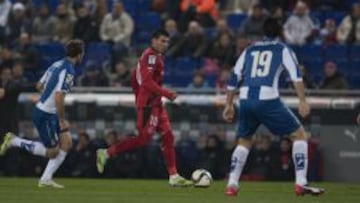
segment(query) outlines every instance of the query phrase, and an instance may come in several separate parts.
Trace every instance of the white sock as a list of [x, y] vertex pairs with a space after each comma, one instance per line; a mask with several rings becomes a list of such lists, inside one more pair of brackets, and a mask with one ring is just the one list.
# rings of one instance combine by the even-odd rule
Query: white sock
[[307, 184], [307, 177], [308, 157], [308, 145], [306, 141], [300, 140], [296, 140], [298, 141], [294, 141], [293, 146], [293, 153], [292, 151], [294, 164], [295, 167], [296, 183], [297, 184], [302, 186]]
[[67, 154], [65, 151], [61, 150], [60, 150], [58, 154], [55, 158], [49, 160], [47, 165], [43, 173], [41, 178], [39, 179], [42, 181], [47, 181], [52, 179], [53, 175], [57, 170], [63, 162], [65, 159]]
[[249, 149], [246, 148], [246, 147], [238, 145], [235, 149], [232, 155], [230, 170], [229, 180], [228, 181], [228, 186], [238, 186], [239, 179], [241, 175], [242, 171], [247, 159], [249, 153]]
[[172, 174], [174, 175], [170, 175], [169, 178], [169, 179], [173, 179], [178, 177], [180, 175], [176, 174]]
[[13, 147], [23, 148], [24, 149], [32, 154], [45, 157], [46, 155], [46, 150], [45, 146], [41, 143], [40, 142], [23, 139], [16, 136], [14, 136], [11, 140], [10, 145]]

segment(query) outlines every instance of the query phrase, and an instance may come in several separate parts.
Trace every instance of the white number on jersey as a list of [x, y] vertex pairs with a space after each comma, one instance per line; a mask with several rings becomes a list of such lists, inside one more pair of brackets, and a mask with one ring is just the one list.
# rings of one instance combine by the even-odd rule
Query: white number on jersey
[[253, 51], [255, 52], [251, 52], [251, 54], [253, 57], [253, 61], [251, 71], [251, 76], [252, 78], [259, 77], [266, 77], [269, 73], [272, 60], [273, 53], [270, 51]]

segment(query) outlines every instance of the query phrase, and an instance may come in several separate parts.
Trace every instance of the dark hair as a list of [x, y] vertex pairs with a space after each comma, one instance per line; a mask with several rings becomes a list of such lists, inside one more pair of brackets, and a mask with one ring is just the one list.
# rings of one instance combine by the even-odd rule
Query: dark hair
[[169, 37], [170, 36], [168, 32], [167, 31], [163, 29], [158, 29], [160, 30], [155, 31], [152, 36], [152, 39], [156, 39], [160, 37], [161, 36]]
[[274, 18], [270, 18], [266, 19], [263, 26], [263, 30], [266, 37], [274, 38], [277, 37], [281, 36], [282, 31], [282, 27], [278, 21]]
[[83, 53], [84, 51], [84, 45], [83, 41], [82, 41], [78, 39], [73, 39], [75, 40], [70, 40], [66, 45], [66, 56], [71, 57], [75, 57]]

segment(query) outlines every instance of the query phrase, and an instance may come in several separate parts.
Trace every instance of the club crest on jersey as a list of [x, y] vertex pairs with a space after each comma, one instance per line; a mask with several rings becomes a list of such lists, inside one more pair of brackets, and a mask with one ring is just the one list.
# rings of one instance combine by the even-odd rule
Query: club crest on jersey
[[149, 55], [148, 60], [148, 64], [150, 65], [154, 65], [156, 61], [156, 56], [154, 55]]
[[73, 84], [73, 80], [74, 76], [70, 74], [67, 74], [65, 80], [65, 82], [70, 88]]

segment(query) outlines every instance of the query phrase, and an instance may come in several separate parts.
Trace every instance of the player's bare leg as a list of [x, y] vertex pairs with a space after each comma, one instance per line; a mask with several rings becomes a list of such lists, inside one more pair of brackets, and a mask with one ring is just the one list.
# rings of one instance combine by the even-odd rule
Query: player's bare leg
[[53, 179], [54, 174], [61, 165], [65, 159], [68, 152], [71, 148], [72, 144], [71, 136], [69, 132], [67, 131], [61, 134], [59, 138], [60, 142], [59, 143], [59, 148], [60, 148], [58, 153], [55, 157], [50, 159], [39, 181], [38, 186], [39, 187], [51, 187], [60, 189], [64, 188], [64, 186], [55, 182]]
[[308, 194], [313, 195], [320, 195], [324, 193], [326, 191], [322, 188], [312, 187], [308, 185], [307, 177], [308, 161], [308, 152], [307, 135], [303, 127], [301, 127], [295, 131], [291, 136], [291, 137], [293, 141], [293, 158], [295, 169], [295, 173], [296, 177], [294, 190], [295, 190], [295, 195], [300, 196]]
[[238, 186], [239, 179], [240, 177], [245, 164], [249, 153], [249, 149], [251, 148], [252, 144], [252, 140], [250, 139], [239, 138], [238, 141], [237, 145], [232, 155], [231, 162], [229, 178], [227, 185], [225, 189], [225, 195], [230, 196], [236, 196], [238, 192], [239, 184]]

